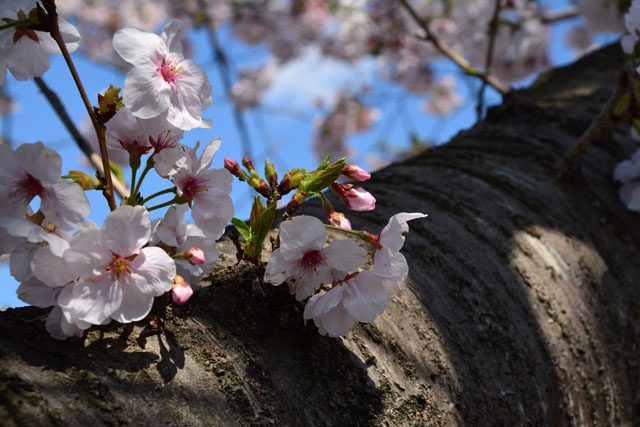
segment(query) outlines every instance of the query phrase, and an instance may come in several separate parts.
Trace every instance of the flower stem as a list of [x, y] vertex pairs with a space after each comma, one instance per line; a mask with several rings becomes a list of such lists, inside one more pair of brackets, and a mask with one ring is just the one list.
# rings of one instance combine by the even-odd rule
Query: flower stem
[[175, 194], [175, 187], [171, 187], [153, 194], [144, 199], [143, 199], [141, 203], [143, 204], [154, 198], [164, 194], [173, 193]]
[[139, 193], [142, 181], [143, 181], [149, 171], [153, 168], [154, 162], [152, 157], [149, 157], [146, 162], [145, 167], [141, 175], [139, 180], [135, 186], [135, 188], [132, 183], [132, 186], [134, 189], [132, 193], [132, 194], [136, 195]]
[[368, 242], [370, 242], [367, 236], [361, 231], [348, 230], [343, 228], [338, 227], [329, 225], [328, 224], [324, 224], [325, 228], [342, 232], [356, 236]]
[[173, 199], [167, 202], [154, 206], [147, 208], [148, 211], [150, 211], [158, 209], [169, 206], [176, 202], [177, 200], [177, 198], [173, 198]]
[[98, 121], [78, 74], [61, 34], [58, 22], [58, 17], [54, 0], [43, 0], [42, 3], [46, 10], [49, 19], [50, 31], [51, 36], [56, 42], [67, 64], [96, 132], [98, 139], [103, 166], [105, 179], [105, 188], [103, 193], [108, 203], [110, 210], [114, 211], [117, 207], [114, 194], [111, 173], [110, 164], [107, 151], [105, 136], [106, 129], [104, 125]]
[[[132, 188], [136, 188], [136, 176], [138, 168], [139, 167], [131, 167], [131, 180], [130, 187]], [[133, 198], [135, 198], [137, 194], [138, 193], [132, 193]]]
[[8, 23], [9, 24], [1, 25], [0, 27], [0, 31], [7, 29], [9, 29], [15, 26], [17, 26], [25, 24], [30, 24], [32, 20], [28, 19], [24, 19], [26, 20], [21, 20]]

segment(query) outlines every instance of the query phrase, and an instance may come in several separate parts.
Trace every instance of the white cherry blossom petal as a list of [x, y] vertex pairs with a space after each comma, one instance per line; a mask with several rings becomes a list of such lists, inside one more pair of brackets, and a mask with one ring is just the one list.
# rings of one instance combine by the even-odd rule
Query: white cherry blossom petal
[[55, 288], [64, 286], [75, 279], [75, 277], [67, 268], [63, 258], [53, 254], [48, 246], [37, 249], [31, 262], [31, 270], [34, 276], [47, 286]]
[[139, 255], [132, 261], [130, 265], [132, 272], [131, 276], [132, 280], [131, 284], [138, 288], [142, 292], [151, 296], [158, 296], [170, 290], [173, 284], [173, 280], [176, 274], [176, 269], [174, 261], [161, 249], [157, 247], [148, 247], [141, 250]]
[[113, 252], [121, 256], [126, 257], [137, 253], [149, 240], [151, 233], [151, 221], [148, 211], [142, 206], [122, 206], [109, 214], [105, 220], [102, 227], [104, 244]]
[[33, 306], [43, 308], [51, 307], [56, 304], [56, 299], [61, 289], [59, 288], [53, 288], [46, 285], [37, 279], [33, 278], [27, 281], [22, 282], [16, 291], [18, 298], [22, 301]]
[[122, 302], [118, 308], [111, 315], [112, 319], [122, 323], [127, 323], [140, 320], [147, 316], [153, 305], [153, 297], [150, 295], [142, 292], [138, 287], [131, 285], [123, 287], [123, 295]]
[[65, 230], [70, 230], [78, 226], [90, 213], [90, 204], [82, 188], [77, 184], [69, 181], [59, 180], [53, 185], [45, 189], [41, 195], [41, 203], [40, 208], [48, 220]]
[[113, 46], [115, 51], [127, 62], [133, 65], [152, 64], [155, 59], [155, 53], [158, 52], [164, 54], [168, 53], [166, 46], [160, 36], [150, 32], [136, 28], [129, 27], [117, 31], [113, 37]]
[[389, 295], [382, 283], [382, 279], [373, 273], [365, 270], [360, 273], [345, 284], [344, 296], [342, 302], [347, 311], [357, 320], [365, 323], [370, 322], [378, 315], [384, 311], [389, 301]]
[[346, 272], [352, 272], [356, 270], [365, 263], [367, 262], [367, 250], [357, 245], [356, 243], [349, 239], [338, 239], [331, 242], [327, 247], [322, 250], [326, 264], [335, 269]]

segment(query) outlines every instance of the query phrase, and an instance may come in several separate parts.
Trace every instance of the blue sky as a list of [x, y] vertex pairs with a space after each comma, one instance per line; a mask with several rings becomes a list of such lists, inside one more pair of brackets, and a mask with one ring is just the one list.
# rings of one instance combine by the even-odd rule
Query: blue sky
[[[313, 121], [319, 111], [314, 106], [317, 98], [322, 98], [329, 106], [333, 92], [344, 87], [357, 88], [366, 83], [371, 85], [371, 92], [383, 116], [372, 130], [354, 136], [348, 141], [357, 150], [355, 158], [349, 159], [366, 167], [365, 156], [385, 140], [398, 150], [408, 147], [410, 132], [433, 143], [442, 143], [475, 123], [475, 96], [479, 82], [462, 76], [452, 63], [442, 60], [436, 66], [436, 77], [450, 73], [461, 77], [456, 84], [467, 102], [452, 115], [443, 119], [422, 114], [420, 106], [424, 98], [402, 95], [397, 85], [376, 79], [372, 61], [363, 61], [354, 67], [341, 62], [322, 58], [316, 50], [310, 48], [299, 59], [282, 68], [264, 99], [266, 107], [246, 113], [256, 166], [260, 171], [267, 156], [274, 162], [280, 176], [293, 167], [314, 169], [317, 164], [311, 153]], [[42, 141], [59, 152], [63, 159], [63, 172], [81, 168], [91, 173], [80, 161], [81, 155], [58, 118], [33, 82], [18, 82], [9, 77], [4, 89], [19, 102], [19, 109], [8, 121], [0, 119], [0, 128], [9, 130], [15, 147], [24, 142]], [[198, 140], [203, 144], [216, 137], [221, 137], [223, 142], [212, 167], [223, 167], [223, 157], [241, 160], [242, 154], [238, 133], [233, 120], [230, 100], [225, 97], [205, 31], [192, 31], [187, 35], [193, 47], [194, 58], [208, 73], [213, 89], [214, 104], [202, 115], [213, 120], [213, 129], [188, 131], [185, 135], [185, 143], [192, 145]], [[78, 125], [87, 115], [62, 58], [51, 57], [51, 69], [42, 77], [59, 95], [71, 117]], [[111, 84], [122, 88], [125, 74], [118, 70], [88, 61], [80, 54], [73, 54], [74, 60], [91, 100]], [[249, 47], [235, 40], [223, 29], [220, 36], [236, 70], [262, 63], [269, 55], [264, 47]], [[561, 65], [572, 61], [574, 55], [564, 45], [566, 31], [576, 20], [559, 23], [554, 27], [551, 57], [554, 64]], [[10, 275], [8, 265], [0, 263], [0, 307], [14, 307], [24, 305], [15, 295], [17, 284]], [[251, 191], [236, 181], [232, 195], [238, 218], [248, 218]], [[88, 193], [92, 206], [91, 219], [100, 224], [108, 211], [105, 201], [98, 192]], [[143, 184], [142, 192], [148, 194], [168, 186], [155, 176]], [[486, 99], [489, 105], [499, 103], [500, 97], [489, 88]], [[551, 9], [567, 7], [568, 1], [546, 1]], [[614, 40], [613, 36], [602, 36], [600, 42]]]

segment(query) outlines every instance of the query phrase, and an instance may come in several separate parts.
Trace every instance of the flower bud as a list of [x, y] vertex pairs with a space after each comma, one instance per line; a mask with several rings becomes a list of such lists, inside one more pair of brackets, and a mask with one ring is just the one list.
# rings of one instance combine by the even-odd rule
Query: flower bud
[[188, 301], [193, 294], [193, 290], [189, 284], [180, 276], [176, 275], [174, 279], [174, 283], [172, 289], [172, 296], [173, 302], [178, 305], [182, 305]]
[[358, 166], [354, 164], [350, 164], [343, 168], [341, 174], [352, 180], [359, 181], [364, 181], [368, 180], [371, 176], [368, 172]]
[[333, 226], [348, 230], [352, 230], [351, 224], [347, 217], [343, 213], [335, 212], [329, 214], [329, 218], [328, 223]]
[[259, 178], [249, 178], [248, 182], [255, 190], [257, 192], [266, 198], [272, 197], [271, 196], [271, 190], [267, 183], [261, 178], [257, 177]]
[[369, 211], [375, 209], [375, 198], [368, 192], [361, 187], [348, 184], [344, 185], [335, 183], [331, 185], [331, 189], [338, 194], [344, 204], [351, 209], [357, 211]]
[[265, 177], [267, 180], [270, 186], [274, 187], [278, 185], [278, 177], [274, 165], [270, 163], [269, 159], [265, 159]]
[[65, 179], [69, 179], [73, 182], [78, 184], [85, 191], [98, 189], [103, 187], [100, 180], [85, 173], [80, 171], [76, 171], [72, 170], [66, 175], [61, 177]]
[[278, 193], [282, 195], [288, 194], [291, 190], [296, 189], [305, 176], [306, 171], [295, 168], [285, 174], [283, 178], [278, 187]]
[[185, 258], [193, 265], [197, 265], [204, 264], [206, 260], [205, 259], [205, 252], [201, 250], [201, 249], [197, 247], [192, 248], [183, 252]]
[[241, 180], [248, 180], [249, 177], [248, 177], [244, 171], [242, 171], [242, 170], [237, 162], [231, 159], [225, 157], [224, 162], [224, 166], [231, 174], [235, 176]]
[[243, 156], [242, 161], [242, 165], [248, 170], [252, 177], [253, 176], [258, 176], [252, 163], [252, 162], [248, 156]]
[[286, 209], [287, 214], [291, 216], [297, 211], [307, 197], [306, 193], [305, 192], [297, 191], [292, 197], [289, 203], [287, 204]]

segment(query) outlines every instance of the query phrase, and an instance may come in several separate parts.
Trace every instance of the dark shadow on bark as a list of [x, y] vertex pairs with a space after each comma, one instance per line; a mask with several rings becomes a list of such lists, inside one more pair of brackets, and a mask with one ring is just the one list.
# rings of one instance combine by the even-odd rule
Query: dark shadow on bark
[[[532, 425], [580, 425], [596, 423], [624, 424], [626, 420], [640, 420], [637, 392], [639, 375], [636, 350], [639, 339], [640, 294], [638, 268], [640, 237], [637, 214], [627, 211], [619, 200], [611, 175], [615, 164], [631, 156], [636, 148], [624, 130], [603, 138], [582, 157], [580, 171], [566, 183], [554, 180], [558, 166], [612, 92], [625, 58], [614, 45], [564, 69], [552, 71], [530, 89], [515, 93], [505, 104], [490, 111], [487, 121], [457, 136], [450, 143], [379, 171], [364, 185], [379, 199], [375, 212], [348, 215], [355, 227], [378, 233], [391, 215], [400, 211], [429, 213], [429, 219], [411, 221], [404, 252], [410, 264], [411, 289], [422, 303], [446, 346], [452, 364], [451, 375], [445, 379], [466, 424], [473, 425], [504, 425], [520, 423]], [[415, 365], [426, 359], [428, 368], [414, 372], [423, 382], [438, 383], [433, 373], [439, 371], [429, 351], [412, 352], [399, 343], [407, 358]], [[303, 211], [322, 217], [322, 209], [316, 204]], [[384, 334], [380, 340], [392, 352], [392, 335]], [[394, 305], [406, 299], [402, 290], [394, 296]]]

